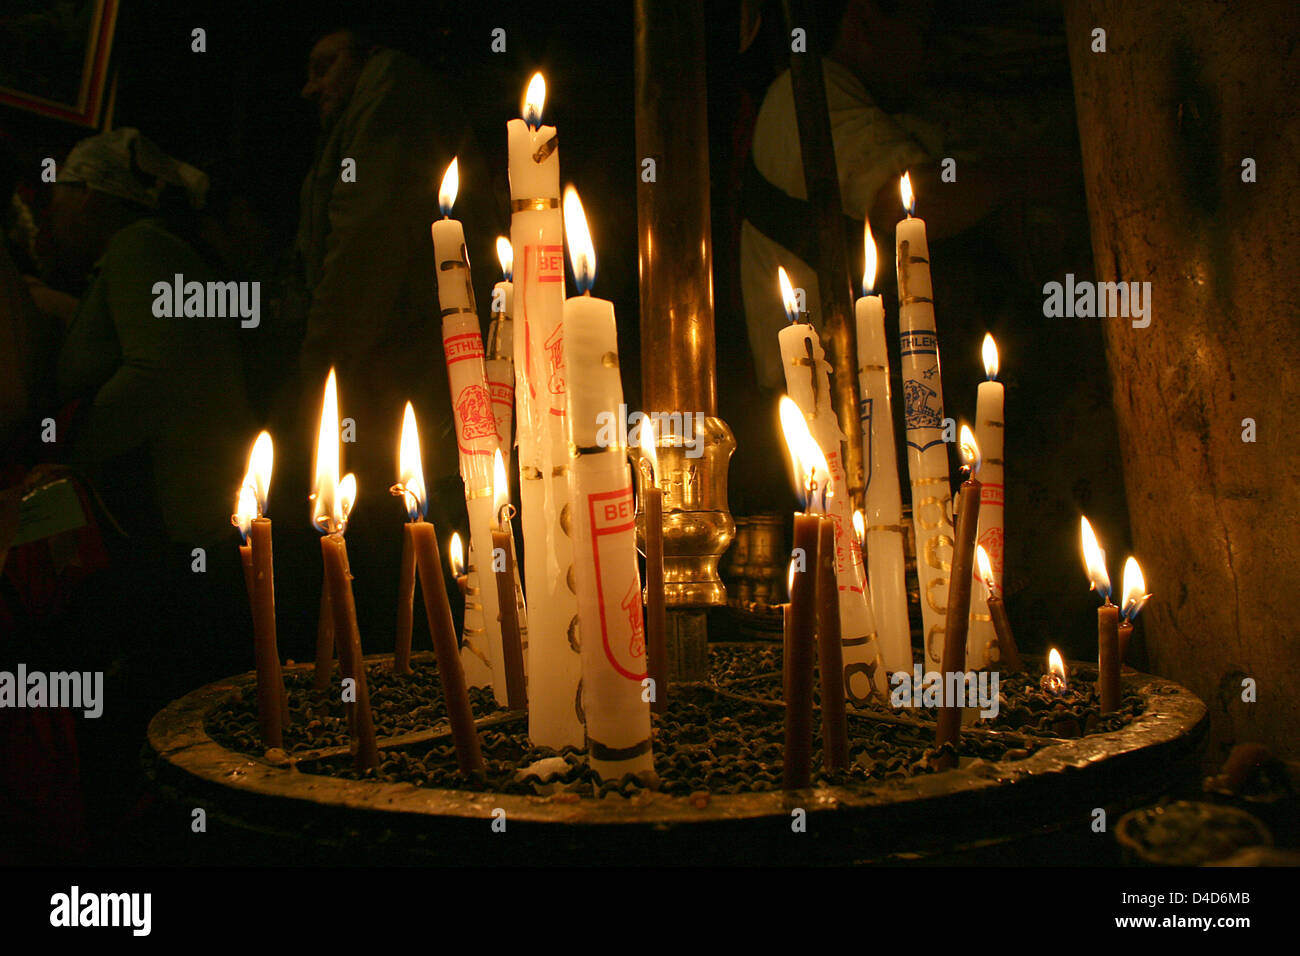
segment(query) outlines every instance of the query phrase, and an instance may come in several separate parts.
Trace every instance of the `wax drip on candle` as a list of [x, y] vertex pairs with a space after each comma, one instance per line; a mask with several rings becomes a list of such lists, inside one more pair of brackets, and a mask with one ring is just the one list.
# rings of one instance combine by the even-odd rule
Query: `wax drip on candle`
[[1152, 594], [1145, 593], [1145, 584], [1142, 572], [1135, 558], [1131, 556], [1126, 561], [1123, 572], [1122, 583], [1122, 597], [1121, 619], [1126, 623], [1131, 624]]
[[563, 210], [565, 229], [565, 237], [568, 243], [571, 267], [574, 275], [575, 285], [581, 294], [590, 295], [594, 280], [596, 265], [595, 252], [588, 225], [578, 193], [570, 184], [565, 190], [563, 202]]

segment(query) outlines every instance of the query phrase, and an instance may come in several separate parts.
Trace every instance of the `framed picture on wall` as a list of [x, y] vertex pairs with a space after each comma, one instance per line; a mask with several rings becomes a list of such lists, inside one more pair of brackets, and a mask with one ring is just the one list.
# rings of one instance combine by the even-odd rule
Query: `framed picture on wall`
[[107, 76], [119, 0], [6, 0], [0, 12], [0, 48], [6, 52], [0, 60], [0, 103], [85, 126], [97, 128], [106, 96]]

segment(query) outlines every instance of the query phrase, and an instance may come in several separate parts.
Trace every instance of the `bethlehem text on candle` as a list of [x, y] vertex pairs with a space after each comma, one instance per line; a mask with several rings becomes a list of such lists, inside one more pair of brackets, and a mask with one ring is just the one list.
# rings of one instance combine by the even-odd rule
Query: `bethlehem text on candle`
[[649, 420], [657, 430], [662, 445], [675, 448], [679, 443], [686, 449], [685, 456], [693, 460], [703, 455], [703, 437], [706, 415], [702, 412], [656, 412], [646, 413], [638, 410], [629, 412], [626, 403], [619, 405], [617, 414], [610, 411], [599, 411], [596, 416], [597, 431], [596, 442], [599, 447], [637, 447], [637, 443], [630, 440], [631, 433], [639, 434], [639, 427], [643, 420]]
[[260, 281], [201, 282], [195, 281], [186, 282], [181, 274], [175, 274], [173, 282], [161, 281], [154, 283], [151, 291], [155, 297], [152, 309], [154, 317], [165, 318], [193, 317], [204, 318], [224, 318], [239, 317], [242, 328], [257, 328], [260, 323]]
[[955, 671], [945, 674], [934, 671], [922, 673], [922, 664], [915, 663], [912, 675], [902, 670], [891, 674], [890, 681], [894, 687], [890, 699], [893, 707], [939, 707], [943, 706], [980, 707], [980, 717], [995, 717], [999, 712], [1000, 702], [999, 695], [1000, 677], [998, 672]]
[[93, 893], [81, 894], [78, 886], [73, 885], [68, 893], [57, 893], [51, 896], [50, 925], [56, 927], [131, 927], [135, 936], [148, 936], [151, 931], [151, 892], [119, 893]]
[[1150, 325], [1151, 282], [1092, 282], [1087, 280], [1076, 282], [1072, 273], [1066, 275], [1064, 286], [1059, 282], [1047, 282], [1043, 288], [1044, 300], [1043, 315], [1050, 318], [1068, 317], [1072, 318], [1121, 317], [1133, 318], [1133, 328], [1145, 328]]
[[48, 674], [38, 671], [28, 672], [25, 664], [19, 663], [16, 672], [0, 671], [0, 707], [31, 708], [45, 707], [58, 708], [82, 708], [85, 718], [99, 718], [102, 713], [103, 672], [53, 672]]

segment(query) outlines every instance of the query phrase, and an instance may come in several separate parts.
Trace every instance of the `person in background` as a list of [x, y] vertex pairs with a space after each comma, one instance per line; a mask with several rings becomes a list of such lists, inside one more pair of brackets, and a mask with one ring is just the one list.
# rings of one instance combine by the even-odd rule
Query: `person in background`
[[458, 157], [461, 187], [453, 212], [464, 224], [480, 295], [486, 295], [499, 269], [490, 251], [500, 230], [488, 203], [489, 177], [466, 121], [446, 83], [411, 56], [354, 29], [336, 29], [321, 35], [311, 50], [303, 96], [315, 106], [322, 132], [316, 159], [303, 184], [296, 250], [299, 263], [296, 299], [289, 295], [302, 331], [298, 404], [299, 444], [296, 468], [304, 488], [311, 486], [310, 464], [323, 387], [330, 367], [336, 368], [341, 417], [353, 419], [355, 442], [343, 445], [343, 468], [357, 475], [359, 496], [347, 537], [357, 580], [359, 613], [382, 625], [363, 631], [367, 649], [380, 649], [391, 634], [400, 532], [406, 513], [388, 489], [398, 479], [396, 458], [404, 404], [412, 401], [420, 428], [432, 518], [441, 530], [464, 508], [445, 365], [430, 224], [441, 217], [437, 194], [444, 171]]

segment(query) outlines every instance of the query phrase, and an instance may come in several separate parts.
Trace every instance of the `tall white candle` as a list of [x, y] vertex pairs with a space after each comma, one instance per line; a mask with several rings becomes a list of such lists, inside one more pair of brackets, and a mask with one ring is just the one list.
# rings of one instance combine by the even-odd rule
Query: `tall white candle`
[[465, 630], [461, 656], [469, 686], [492, 686], [497, 703], [505, 705], [507, 693], [499, 672], [502, 648], [496, 593], [492, 587], [483, 587], [479, 556], [491, 553], [492, 462], [500, 443], [483, 365], [484, 354], [462, 225], [449, 217], [458, 191], [458, 164], [454, 158], [443, 179], [438, 201], [444, 218], [431, 226], [436, 265], [444, 351], [456, 432], [459, 460], [470, 524], [472, 573], [469, 584], [478, 588], [483, 614], [483, 647], [474, 645], [479, 635]]
[[553, 747], [582, 746], [584, 735], [578, 698], [581, 665], [576, 596], [572, 590], [573, 544], [567, 529], [571, 527], [562, 324], [564, 298], [563, 227], [559, 201], [559, 160], [555, 127], [538, 127], [545, 91], [540, 73], [530, 82], [524, 106], [525, 118], [508, 122], [509, 173], [512, 202], [511, 240], [514, 253], [515, 363], [521, 506], [525, 561], [525, 590], [530, 608], [528, 661], [529, 687], [529, 735], [535, 744]]
[[502, 440], [502, 453], [509, 468], [513, 423], [515, 380], [513, 346], [513, 284], [511, 280], [513, 264], [513, 251], [508, 238], [497, 237], [497, 251], [503, 274], [503, 281], [496, 283], [492, 292], [491, 313], [485, 370], [498, 432]]
[[[979, 385], [977, 394], [976, 439], [984, 457], [981, 475], [982, 489], [977, 540], [989, 557], [993, 580], [1000, 594], [1002, 589], [1004, 549], [1004, 386], [996, 380], [999, 364], [997, 347], [991, 335], [986, 334], [981, 351], [988, 380]], [[992, 652], [996, 645], [996, 637], [985, 596], [973, 598], [967, 649], [967, 665], [973, 669], [980, 669], [1000, 657]]]
[[941, 667], [953, 542], [952, 505], [947, 446], [943, 433], [944, 418], [938, 342], [934, 314], [925, 222], [912, 216], [914, 201], [908, 174], [902, 180], [903, 201], [908, 216], [897, 225], [896, 242], [900, 313], [900, 352], [904, 382], [905, 419], [919, 583], [921, 591], [926, 668], [937, 671]]
[[882, 296], [870, 294], [877, 274], [877, 252], [868, 223], [865, 229], [866, 256], [862, 296], [855, 305], [861, 400], [860, 417], [866, 450], [865, 541], [870, 593], [886, 670], [911, 672], [912, 656], [906, 592], [904, 542], [897, 451], [895, 444]]
[[833, 519], [835, 529], [836, 563], [846, 699], [858, 705], [866, 702], [874, 690], [887, 697], [887, 677], [882, 666], [875, 622], [859, 545], [852, 531], [849, 494], [843, 466], [842, 443], [845, 439], [834, 410], [829, 378], [830, 372], [818, 334], [811, 324], [800, 321], [796, 297], [782, 268], [778, 273], [791, 324], [777, 333], [789, 396], [803, 413], [811, 433], [826, 458], [830, 474], [824, 513]]
[[568, 393], [570, 446], [574, 454], [570, 470], [574, 504], [575, 571], [582, 641], [582, 690], [590, 765], [602, 779], [619, 779], [626, 773], [653, 772], [650, 709], [641, 684], [648, 676], [636, 543], [634, 499], [626, 446], [617, 434], [612, 444], [600, 445], [604, 417], [618, 412], [623, 400], [613, 303], [589, 296], [595, 269], [594, 254], [576, 192], [570, 186], [565, 196], [565, 220], [574, 272], [581, 295], [570, 298], [564, 304], [566, 366], [573, 372]]

